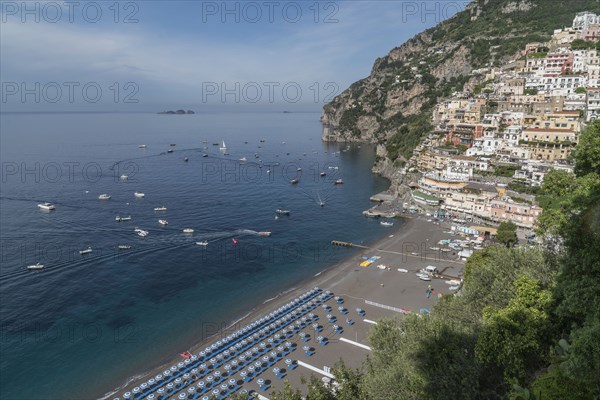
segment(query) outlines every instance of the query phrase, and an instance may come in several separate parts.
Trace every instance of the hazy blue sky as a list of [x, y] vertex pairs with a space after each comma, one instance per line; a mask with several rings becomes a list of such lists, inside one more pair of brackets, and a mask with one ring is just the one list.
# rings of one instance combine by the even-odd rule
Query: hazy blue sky
[[465, 1], [307, 1], [128, 1], [66, 2], [60, 1], [2, 2], [0, 71], [2, 84], [2, 110], [153, 110], [167, 108], [192, 108], [196, 110], [208, 105], [229, 106], [273, 104], [282, 109], [320, 109], [323, 103], [355, 81], [368, 75], [375, 59], [414, 35], [463, 9]]

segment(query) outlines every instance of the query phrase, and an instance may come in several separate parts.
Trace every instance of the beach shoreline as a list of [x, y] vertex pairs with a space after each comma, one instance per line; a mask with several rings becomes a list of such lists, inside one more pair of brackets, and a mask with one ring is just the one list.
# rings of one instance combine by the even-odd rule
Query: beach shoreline
[[[427, 247], [432, 231], [442, 232], [445, 225], [434, 225], [419, 216], [415, 218], [402, 218], [403, 223], [389, 230], [387, 235], [360, 249], [354, 247], [351, 254], [320, 272], [304, 280], [299, 284], [289, 286], [275, 296], [266, 295], [261, 304], [248, 311], [241, 313], [222, 325], [226, 328], [192, 344], [189, 348], [180, 350], [196, 354], [208, 345], [232, 333], [242, 327], [287, 303], [304, 292], [314, 287], [318, 287], [324, 290], [332, 290], [336, 294], [347, 296], [361, 302], [367, 299], [361, 297], [357, 286], [364, 285], [364, 282], [352, 282], [348, 279], [352, 272], [359, 271], [358, 266], [361, 254], [369, 254], [377, 252], [385, 252], [396, 244], [401, 243], [402, 247], [407, 252], [388, 251], [392, 253], [398, 253], [402, 258], [398, 263], [416, 257], [409, 254], [408, 250], [418, 250], [421, 258], [428, 262], [432, 262], [429, 256]], [[131, 377], [100, 397], [102, 399], [109, 399], [121, 392], [162, 372], [170, 366], [182, 361], [182, 356], [174, 356], [170, 361], [157, 363], [154, 367], [138, 375]], [[414, 299], [406, 298], [406, 304], [415, 303]], [[391, 303], [398, 304], [391, 299]], [[411, 311], [418, 312], [418, 308]], [[342, 292], [334, 290], [339, 288]], [[383, 287], [384, 283], [378, 284]]]

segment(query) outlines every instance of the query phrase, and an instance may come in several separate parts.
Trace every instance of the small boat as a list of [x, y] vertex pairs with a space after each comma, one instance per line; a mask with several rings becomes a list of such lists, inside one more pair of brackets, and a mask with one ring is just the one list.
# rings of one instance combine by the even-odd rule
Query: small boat
[[38, 262], [39, 263], [35, 263], [37, 264], [27, 266], [27, 269], [30, 270], [41, 270], [45, 268], [46, 267], [42, 264]]
[[419, 279], [425, 281], [431, 281], [431, 277], [429, 276], [424, 276], [420, 275], [422, 276], [418, 276]]
[[380, 224], [384, 226], [393, 226], [393, 223], [391, 222], [381, 221]]
[[407, 269], [399, 268], [397, 270], [398, 272], [407, 273], [408, 271]]
[[190, 228], [184, 228], [183, 231], [183, 233], [190, 234], [194, 232], [194, 229]]
[[184, 161], [187, 162], [189, 161], [189, 158], [188, 157], [184, 157]]
[[335, 182], [336, 185], [342, 184], [345, 182], [341, 179], [337, 179]]
[[221, 145], [220, 150], [226, 151], [227, 149], [226, 145], [224, 141], [222, 141], [222, 147]]
[[129, 176], [124, 174], [120, 176], [120, 180], [128, 180], [129, 177], [127, 177]]
[[267, 231], [261, 231], [263, 232], [258, 232], [259, 237], [260, 236], [262, 236], [266, 237], [271, 236], [271, 232]]
[[155, 211], [167, 211], [167, 208], [163, 206], [159, 207], [155, 207], [154, 210]]
[[202, 157], [208, 157], [208, 154], [203, 154]]
[[196, 242], [196, 245], [201, 246], [206, 246], [208, 245], [208, 241], [199, 241], [201, 242]]
[[126, 250], [131, 249], [131, 246], [129, 245], [118, 245], [118, 249], [121, 250]]
[[246, 162], [247, 161], [246, 157], [243, 157], [238, 160], [241, 162]]
[[135, 228], [134, 230], [138, 236], [142, 237], [146, 237], [149, 233], [149, 232], [139, 228]]
[[293, 179], [289, 182], [292, 184], [298, 184], [299, 182], [299, 180], [294, 178], [295, 179]]
[[319, 203], [320, 207], [324, 207], [325, 206], [325, 202], [321, 201]]
[[116, 216], [115, 219], [116, 222], [129, 221], [131, 220], [131, 216], [124, 217]]
[[170, 147], [167, 151], [167, 153], [173, 153], [173, 149], [171, 148]]
[[301, 172], [302, 170], [303, 169], [299, 167], [298, 169], [297, 167], [297, 172]]
[[175, 147], [177, 145], [173, 143], [170, 144], [171, 147]]
[[112, 197], [110, 195], [106, 194], [102, 194], [98, 196], [98, 199], [101, 200], [108, 200]]
[[91, 247], [86, 248], [88, 249], [81, 250], [79, 251], [80, 255], [83, 255], [91, 253], [93, 251]]
[[236, 245], [238, 244], [238, 241], [234, 238], [231, 239], [233, 244]]
[[137, 198], [144, 198], [145, 196], [145, 194], [141, 192], [134, 192], [134, 196]]
[[259, 158], [259, 154], [255, 153], [254, 157], [255, 155], [255, 158]]
[[336, 170], [339, 168], [336, 166], [329, 166], [328, 169]]
[[281, 209], [277, 209], [275, 210], [276, 214], [282, 215], [286, 215], [288, 216], [290, 215], [290, 211], [288, 210]]
[[322, 177], [326, 176], [326, 174], [323, 170], [321, 173], [320, 171], [320, 176]]
[[263, 143], [265, 142], [265, 139], [260, 139], [260, 142]]
[[144, 144], [141, 144], [137, 147], [141, 148], [145, 148], [148, 146]]
[[50, 211], [55, 210], [55, 205], [51, 203], [46, 202], [44, 203], [38, 204], [37, 207], [43, 210], [45, 210]]
[[168, 225], [168, 221], [164, 219], [160, 219], [158, 220], [159, 224], [164, 225]]

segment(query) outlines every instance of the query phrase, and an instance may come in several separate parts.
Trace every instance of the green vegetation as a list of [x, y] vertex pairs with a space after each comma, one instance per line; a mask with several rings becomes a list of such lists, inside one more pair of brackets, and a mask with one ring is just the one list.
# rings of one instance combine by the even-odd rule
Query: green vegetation
[[424, 135], [432, 129], [428, 114], [420, 114], [418, 115], [412, 115], [405, 117], [398, 117], [396, 123], [400, 124], [400, 128], [387, 140], [386, 147], [388, 152], [388, 156], [391, 160], [395, 160], [399, 157], [409, 158], [411, 155], [413, 150], [421, 140]]
[[597, 42], [591, 41], [587, 41], [580, 39], [576, 39], [572, 41], [571, 46], [572, 50], [577, 50], [594, 49], [599, 45], [600, 41], [595, 41]]
[[585, 87], [578, 87], [577, 89], [576, 87], [575, 93], [578, 94], [585, 94], [586, 92], [586, 91]]
[[524, 94], [527, 95], [534, 95], [538, 94], [538, 89], [532, 88], [527, 88], [529, 89], [524, 89]]
[[492, 175], [504, 177], [510, 177], [514, 176], [515, 171], [519, 169], [519, 166], [515, 165], [498, 165], [496, 166], [495, 166]]
[[[547, 242], [548, 246], [530, 247], [490, 246], [473, 254], [465, 265], [463, 285], [459, 296], [444, 296], [435, 306], [429, 316], [408, 315], [399, 320], [382, 320], [374, 326], [370, 338], [372, 355], [359, 370], [352, 370], [340, 364], [333, 370], [340, 386], [336, 394], [331, 393], [317, 380], [313, 379], [308, 384], [307, 400], [327, 399], [352, 400], [424, 399], [428, 400], [449, 399], [600, 399], [600, 236], [600, 120], [581, 133], [580, 140], [592, 147], [578, 147], [574, 154], [576, 175], [554, 170], [547, 175], [542, 190], [549, 199], [540, 219], [539, 233]], [[288, 387], [289, 398], [277, 392], [270, 397], [297, 399]]]
[[502, 222], [499, 226], [497, 230], [497, 234], [496, 238], [498, 242], [508, 247], [512, 247], [518, 243], [517, 234], [517, 227], [511, 220], [506, 222]]

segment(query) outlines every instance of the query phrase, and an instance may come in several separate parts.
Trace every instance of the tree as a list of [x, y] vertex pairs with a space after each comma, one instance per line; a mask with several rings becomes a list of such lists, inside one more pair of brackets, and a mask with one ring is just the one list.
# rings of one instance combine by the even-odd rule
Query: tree
[[515, 289], [516, 295], [505, 308], [498, 309], [492, 306], [485, 308], [483, 315], [484, 324], [478, 338], [475, 351], [478, 359], [482, 362], [496, 365], [502, 369], [507, 382], [524, 379], [528, 372], [539, 365], [543, 341], [549, 327], [549, 317], [547, 312], [551, 301], [551, 291], [542, 289], [537, 281], [524, 277], [519, 277], [515, 283]]
[[600, 175], [600, 120], [596, 120], [585, 130], [580, 134], [578, 144], [572, 153], [572, 157], [575, 161], [575, 174], [578, 176], [582, 176], [594, 172]]
[[586, 92], [586, 91], [585, 87], [578, 87], [577, 89], [576, 87], [575, 93], [578, 94], [585, 94]]
[[517, 226], [511, 221], [506, 221], [501, 223], [497, 230], [496, 239], [507, 247], [511, 247], [518, 243], [517, 232]]

